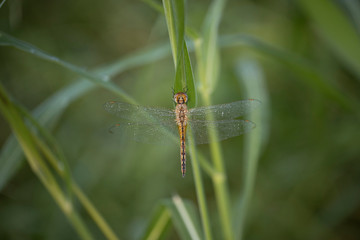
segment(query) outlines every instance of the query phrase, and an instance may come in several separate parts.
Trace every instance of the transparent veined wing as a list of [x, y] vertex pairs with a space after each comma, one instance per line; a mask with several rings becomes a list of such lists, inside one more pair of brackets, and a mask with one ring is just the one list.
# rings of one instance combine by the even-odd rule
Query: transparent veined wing
[[[104, 104], [105, 110], [121, 118], [119, 123], [113, 126], [110, 130], [112, 132], [118, 132], [135, 141], [153, 144], [167, 144], [179, 141], [178, 128], [175, 121], [175, 112], [171, 110], [155, 107], [149, 107], [134, 105], [126, 103], [110, 101]], [[192, 129], [196, 144], [204, 144], [209, 143], [208, 133], [209, 129], [217, 129], [218, 133], [218, 140], [220, 141], [246, 133], [255, 127], [255, 123], [245, 120], [232, 119], [241, 116], [251, 111], [259, 105], [261, 101], [250, 99], [224, 104], [189, 109], [189, 114], [188, 123]], [[215, 121], [206, 121], [206, 115], [210, 113], [213, 114]]]
[[189, 110], [189, 117], [190, 121], [193, 120], [206, 120], [206, 115], [211, 113], [214, 117], [214, 119], [223, 120], [227, 120], [236, 118], [244, 115], [250, 112], [260, 104], [260, 101], [255, 99], [249, 99], [247, 100], [243, 100], [229, 103], [210, 106], [201, 107], [193, 108]]
[[175, 112], [171, 110], [162, 108], [154, 107], [148, 107], [136, 105], [120, 102], [111, 101], [104, 104], [104, 109], [109, 112], [121, 118], [136, 122], [140, 122], [145, 123], [154, 122], [152, 123], [159, 122], [169, 123], [175, 121]]
[[191, 121], [190, 124], [191, 128], [194, 138], [196, 144], [205, 144], [210, 142], [208, 137], [208, 133], [210, 129], [216, 129], [218, 134], [218, 141], [222, 141], [229, 138], [235, 137], [248, 132], [255, 127], [255, 123], [247, 120], [240, 120], [234, 119], [232, 120], [206, 121]]
[[[127, 138], [137, 142], [141, 142], [151, 144], [159, 144], [168, 145], [176, 143], [179, 143], [179, 139], [178, 128], [174, 122], [166, 124], [164, 123], [148, 123], [126, 122], [115, 124], [110, 130], [112, 132], [118, 132]], [[246, 120], [238, 120], [205, 121], [194, 121], [189, 123], [191, 127], [195, 142], [195, 144], [206, 144], [210, 142], [208, 135], [209, 129], [216, 129], [218, 134], [218, 139], [219, 141], [238, 136], [249, 131], [256, 126], [253, 122]], [[189, 134], [187, 131], [187, 139]]]
[[174, 120], [170, 123], [150, 123], [128, 122], [124, 121], [116, 124], [108, 130], [112, 133], [118, 133], [125, 136], [126, 139], [129, 139], [137, 142], [141, 142], [149, 144], [160, 144], [164, 145], [179, 144], [179, 138], [178, 129]]

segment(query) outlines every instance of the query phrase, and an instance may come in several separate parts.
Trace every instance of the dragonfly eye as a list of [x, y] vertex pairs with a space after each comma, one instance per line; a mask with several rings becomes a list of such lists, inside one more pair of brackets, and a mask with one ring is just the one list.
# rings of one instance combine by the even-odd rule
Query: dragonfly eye
[[174, 101], [178, 104], [182, 104], [187, 103], [188, 99], [187, 94], [182, 92], [180, 92], [174, 95]]

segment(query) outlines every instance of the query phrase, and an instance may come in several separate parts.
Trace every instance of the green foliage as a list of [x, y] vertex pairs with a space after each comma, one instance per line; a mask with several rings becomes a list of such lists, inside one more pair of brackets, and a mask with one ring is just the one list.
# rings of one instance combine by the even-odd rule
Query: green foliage
[[196, 106], [196, 94], [192, 68], [188, 51], [187, 46], [185, 40], [185, 24], [184, 9], [184, 5], [183, 1], [171, 0], [163, 0], [164, 7], [165, 17], [167, 23], [173, 58], [175, 67], [174, 93], [187, 91], [186, 92], [189, 98], [188, 105], [192, 107]]
[[334, 3], [324, 0], [317, 1], [305, 0], [300, 0], [299, 3], [304, 9], [306, 14], [312, 19], [316, 27], [326, 43], [327, 43], [332, 52], [338, 56], [339, 60], [343, 61], [345, 66], [347, 66], [353, 73], [357, 75], [357, 79], [360, 80], [360, 50], [359, 45], [360, 39], [359, 34], [349, 22], [348, 19]]
[[[9, 18], [1, 17], [0, 45], [3, 51], [0, 91], [1, 132], [0, 175], [1, 202], [0, 211], [0, 239], [28, 238], [72, 239], [78, 236], [84, 239], [198, 239], [307, 239], [350, 238], [359, 235], [359, 230], [350, 225], [360, 205], [359, 184], [359, 102], [360, 56], [358, 6], [355, 1], [338, 2], [299, 0], [294, 4], [280, 2], [270, 6], [264, 1], [214, 1], [210, 4], [194, 1], [168, 0], [159, 1], [145, 0], [140, 4], [132, 2], [91, 4], [79, 2], [62, 10], [61, 4], [54, 10], [43, 11], [31, 13], [25, 2], [22, 8], [10, 2], [1, 3], [1, 12], [9, 11]], [[171, 106], [171, 87], [176, 92], [188, 90], [189, 106], [205, 105], [251, 98], [260, 99], [262, 105], [246, 118], [256, 123], [256, 129], [243, 137], [218, 143], [216, 131], [210, 131], [211, 143], [207, 146], [195, 146], [189, 129], [188, 155], [190, 160], [187, 177], [183, 180], [178, 171], [178, 148], [130, 143], [120, 135], [109, 135], [107, 129], [114, 121], [101, 107], [104, 102], [117, 98], [133, 104]], [[94, 66], [91, 71], [79, 66]], [[171, 56], [175, 70], [171, 72]], [[69, 231], [69, 222], [76, 232]], [[28, 164], [22, 164], [25, 155]]]

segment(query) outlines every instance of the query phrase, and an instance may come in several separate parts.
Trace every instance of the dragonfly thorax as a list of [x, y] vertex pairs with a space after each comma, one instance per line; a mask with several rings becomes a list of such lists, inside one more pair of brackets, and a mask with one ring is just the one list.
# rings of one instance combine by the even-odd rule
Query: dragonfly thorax
[[185, 104], [177, 104], [175, 109], [176, 121], [177, 125], [180, 126], [182, 125], [185, 126], [187, 125], [188, 115], [187, 117], [188, 112], [187, 105]]

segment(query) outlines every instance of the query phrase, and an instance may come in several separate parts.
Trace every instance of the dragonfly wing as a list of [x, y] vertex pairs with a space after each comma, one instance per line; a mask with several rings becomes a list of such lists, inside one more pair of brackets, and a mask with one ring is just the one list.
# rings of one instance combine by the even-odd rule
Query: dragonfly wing
[[207, 114], [211, 114], [213, 115], [215, 119], [222, 120], [233, 119], [244, 115], [250, 112], [260, 104], [260, 101], [255, 99], [249, 99], [247, 100], [243, 100], [224, 104], [209, 106], [193, 108], [189, 110], [189, 116], [191, 120], [206, 120], [206, 116]]
[[230, 138], [238, 136], [244, 133], [248, 132], [255, 127], [255, 123], [247, 120], [221, 120], [219, 121], [194, 121], [190, 123], [190, 124], [195, 141], [196, 144], [204, 144], [209, 143], [208, 133], [210, 129], [216, 129], [218, 133], [218, 140], [221, 141]]
[[108, 130], [112, 133], [118, 133], [124, 135], [128, 139], [138, 142], [141, 142], [151, 144], [167, 144], [165, 145], [177, 143], [179, 142], [178, 130], [174, 121], [172, 124], [154, 124], [146, 123], [126, 122], [116, 124]]
[[161, 108], [149, 107], [134, 105], [126, 103], [110, 101], [104, 104], [104, 109], [109, 112], [121, 118], [133, 121], [140, 122], [150, 122], [154, 123], [159, 122], [174, 122], [175, 116], [175, 112], [170, 110]]

